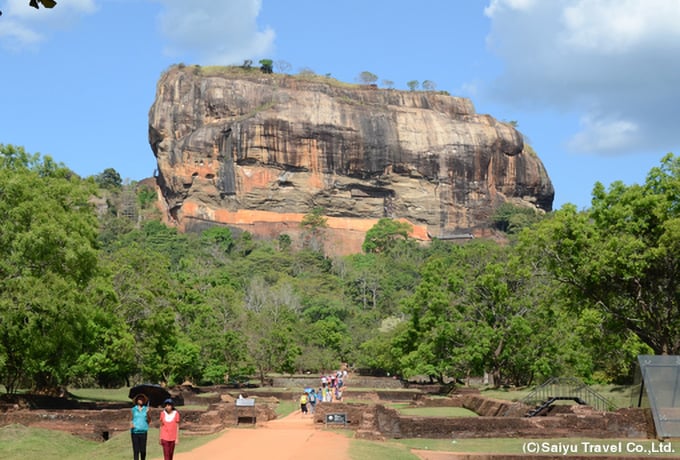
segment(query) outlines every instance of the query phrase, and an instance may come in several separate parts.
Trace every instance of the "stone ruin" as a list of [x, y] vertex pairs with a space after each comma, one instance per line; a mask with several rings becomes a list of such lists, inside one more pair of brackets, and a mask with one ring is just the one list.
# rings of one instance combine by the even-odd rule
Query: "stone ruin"
[[[412, 438], [477, 438], [508, 437], [545, 438], [574, 437], [604, 439], [629, 438], [634, 439], [655, 438], [655, 432], [651, 412], [647, 409], [621, 409], [610, 412], [597, 411], [586, 406], [553, 406], [546, 415], [532, 418], [511, 414], [512, 402], [485, 398], [477, 393], [463, 393], [434, 398], [422, 392], [386, 390], [371, 391], [347, 391], [345, 395], [353, 400], [365, 400], [367, 403], [344, 403], [318, 404], [314, 419], [319, 426], [325, 425], [327, 413], [346, 413], [346, 427], [356, 431], [357, 437], [367, 439]], [[128, 431], [130, 403], [94, 403], [75, 405], [73, 401], [65, 400], [62, 408], [56, 405], [31, 408], [25, 404], [7, 403], [0, 407], [0, 426], [15, 424], [65, 431], [88, 439], [105, 440], [117, 433]], [[184, 399], [184, 405], [208, 404], [208, 410], [195, 410], [179, 408], [183, 416], [183, 430], [191, 434], [210, 434], [238, 425], [239, 417], [251, 415], [239, 413], [235, 403], [238, 391], [217, 387], [203, 389], [183, 387], [172, 396]], [[420, 417], [404, 415], [386, 406], [387, 401], [409, 401], [413, 407], [432, 406], [462, 407], [477, 413], [480, 417]], [[261, 389], [256, 392], [253, 422], [262, 423], [276, 418], [275, 409], [281, 399], [295, 400], [295, 393], [273, 390], [268, 392]], [[159, 409], [153, 409], [152, 420], [156, 420]], [[217, 393], [208, 397], [201, 397], [200, 393]]]
[[655, 434], [651, 412], [647, 409], [626, 408], [611, 412], [600, 412], [586, 406], [554, 406], [548, 415], [532, 418], [516, 415], [506, 416], [513, 403], [506, 401], [494, 400], [473, 393], [434, 399], [426, 396], [414, 399], [411, 406], [450, 407], [462, 407], [477, 413], [480, 417], [422, 417], [402, 415], [398, 411], [379, 404], [337, 404], [317, 406], [315, 417], [316, 423], [324, 423], [326, 413], [347, 413], [347, 427], [356, 430], [358, 437], [370, 439], [429, 438], [440, 439], [521, 437], [542, 439], [549, 438], [572, 437], [606, 439], [629, 438], [639, 439], [654, 438]]
[[[5, 402], [0, 405], [0, 426], [15, 424], [33, 427], [64, 431], [87, 439], [104, 441], [118, 433], [128, 432], [131, 403], [85, 403], [66, 398], [30, 397], [16, 396], [12, 398], [5, 398]], [[236, 409], [234, 397], [228, 392], [209, 398], [198, 396], [206, 391], [187, 387], [183, 387], [171, 393], [174, 400], [179, 401], [178, 408], [182, 415], [182, 431], [196, 435], [211, 434], [239, 423], [239, 416], [251, 414], [240, 414]], [[257, 423], [276, 419], [275, 408], [278, 403], [277, 398], [261, 396], [253, 409]], [[158, 415], [161, 409], [151, 408], [152, 427], [158, 427]], [[186, 409], [183, 405], [204, 405], [208, 403], [208, 410]]]

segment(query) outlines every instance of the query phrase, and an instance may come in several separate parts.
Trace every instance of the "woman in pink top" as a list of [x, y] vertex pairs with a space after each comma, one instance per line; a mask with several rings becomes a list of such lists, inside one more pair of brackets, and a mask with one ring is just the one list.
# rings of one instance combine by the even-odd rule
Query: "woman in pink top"
[[173, 399], [166, 399], [164, 402], [164, 409], [160, 415], [160, 438], [159, 442], [162, 447], [164, 455], [164, 460], [172, 460], [173, 458], [175, 445], [179, 442], [179, 432], [180, 416], [179, 412], [175, 410]]

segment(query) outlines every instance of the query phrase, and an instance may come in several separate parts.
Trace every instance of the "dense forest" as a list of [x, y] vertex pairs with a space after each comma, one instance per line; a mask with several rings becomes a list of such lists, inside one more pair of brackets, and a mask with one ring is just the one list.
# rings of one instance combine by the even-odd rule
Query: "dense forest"
[[324, 210], [313, 210], [303, 222], [308, 236], [298, 243], [285, 234], [272, 241], [255, 240], [249, 233], [216, 226], [199, 233], [182, 234], [160, 222], [154, 189], [136, 182], [123, 184], [116, 170], [108, 169], [93, 177], [81, 178], [62, 164], [12, 145], [0, 145], [0, 381], [9, 393], [26, 388], [41, 392], [67, 385], [115, 387], [143, 381], [177, 383], [188, 380], [197, 384], [222, 383], [277, 373], [335, 370], [341, 363], [407, 378], [427, 378], [440, 382], [490, 374], [495, 385], [528, 385], [552, 376], [576, 376], [589, 381], [627, 381], [638, 354], [672, 354], [680, 352], [680, 160], [669, 154], [649, 172], [645, 184], [594, 184], [591, 209], [579, 210], [570, 204], [548, 215], [506, 204], [499, 207], [491, 223], [508, 238], [502, 243], [480, 239], [456, 243], [435, 240], [425, 246], [408, 238], [408, 226], [385, 218], [367, 233], [362, 254], [331, 258], [324, 253]]

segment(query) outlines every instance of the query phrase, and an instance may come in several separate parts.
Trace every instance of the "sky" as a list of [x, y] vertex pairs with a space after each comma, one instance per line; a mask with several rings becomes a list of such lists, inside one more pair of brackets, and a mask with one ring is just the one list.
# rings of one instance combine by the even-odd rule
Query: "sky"
[[161, 73], [173, 64], [232, 65], [265, 58], [290, 65], [289, 74], [306, 70], [354, 83], [365, 70], [377, 76], [379, 87], [391, 80], [394, 88], [408, 90], [407, 81], [430, 81], [440, 90], [471, 99], [478, 113], [489, 114], [501, 121], [514, 121], [542, 161], [555, 188], [555, 210], [570, 202], [582, 210], [589, 207], [594, 183], [643, 183], [648, 173], [669, 151], [680, 156], [680, 58], [680, 0], [340, 0], [59, 0], [56, 8], [35, 10], [27, 0], [0, 0], [0, 144], [12, 144], [60, 161], [80, 175], [90, 176], [112, 167], [127, 181], [152, 177], [157, 164], [148, 143], [148, 114]]

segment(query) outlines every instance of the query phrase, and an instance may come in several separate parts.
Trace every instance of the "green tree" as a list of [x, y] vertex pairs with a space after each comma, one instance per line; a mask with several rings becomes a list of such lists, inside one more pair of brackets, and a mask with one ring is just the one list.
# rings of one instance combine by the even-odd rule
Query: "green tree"
[[[248, 373], [247, 366], [248, 353], [244, 337], [247, 323], [243, 306], [243, 295], [239, 288], [239, 282], [231, 277], [225, 267], [230, 261], [230, 253], [226, 252], [221, 239], [216, 239], [211, 246], [205, 238], [205, 231], [201, 238], [202, 246], [201, 251], [184, 261], [181, 273], [183, 279], [184, 291], [179, 309], [179, 321], [182, 330], [193, 343], [199, 346], [200, 360], [200, 375], [194, 375], [204, 383], [211, 384], [225, 383], [228, 377]], [[219, 228], [223, 231], [229, 229]]]
[[180, 384], [186, 381], [193, 382], [196, 378], [201, 376], [201, 350], [199, 345], [193, 342], [184, 335], [179, 334], [178, 339], [172, 348], [166, 355], [167, 365], [164, 375], [164, 380], [171, 384]]
[[107, 168], [101, 173], [95, 176], [95, 181], [99, 187], [110, 190], [119, 190], [122, 185], [122, 180], [120, 175], [115, 169], [111, 168]]
[[93, 191], [91, 185], [77, 178], [70, 170], [46, 157], [41, 159], [39, 155], [29, 155], [20, 147], [0, 145], [0, 379], [9, 392], [16, 390], [18, 384], [27, 384], [39, 389], [49, 389], [67, 383], [71, 373], [71, 368], [80, 354], [91, 312], [83, 293], [88, 283], [97, 272], [97, 221], [92, 207], [88, 201]]
[[381, 218], [366, 234], [364, 241], [362, 245], [362, 250], [367, 253], [374, 252], [384, 252], [394, 245], [395, 239], [408, 239], [409, 233], [413, 231], [412, 226], [406, 222], [402, 222], [388, 218]]
[[231, 230], [225, 227], [214, 226], [202, 232], [201, 237], [204, 242], [208, 245], [210, 245], [217, 250], [227, 253], [231, 252], [235, 245]]
[[424, 375], [443, 383], [445, 376], [458, 374], [456, 366], [470, 368], [475, 357], [471, 354], [465, 357], [465, 362], [458, 362], [453, 353], [462, 343], [455, 342], [463, 337], [455, 318], [450, 316], [455, 310], [450, 309], [451, 299], [446, 285], [445, 268], [443, 260], [436, 261], [432, 260], [423, 268], [422, 280], [413, 296], [404, 302], [404, 308], [407, 315], [407, 325], [399, 330], [393, 341], [393, 347], [397, 350], [399, 373], [407, 377], [418, 375]]
[[236, 241], [235, 250], [242, 256], [246, 256], [250, 255], [252, 251], [256, 248], [256, 244], [252, 234], [248, 231], [244, 231], [239, 236]]
[[462, 246], [451, 246], [448, 252], [433, 256], [422, 268], [422, 279], [414, 294], [403, 302], [407, 320], [397, 331], [391, 343], [397, 351], [399, 372], [407, 376], [426, 375], [441, 382], [451, 376], [462, 378], [487, 371], [492, 374], [496, 385], [508, 383], [528, 384], [535, 375], [549, 375], [558, 368], [560, 362], [554, 360], [557, 347], [553, 347], [556, 323], [546, 314], [553, 299], [554, 292], [533, 267], [514, 255], [513, 248], [500, 246], [492, 242], [479, 240]]
[[[347, 358], [349, 353], [349, 336], [347, 326], [341, 320], [334, 316], [330, 316], [315, 322], [311, 323], [305, 327], [305, 334], [309, 339], [310, 344], [313, 345], [315, 350], [322, 350], [327, 353], [334, 363], [344, 362]], [[300, 370], [309, 369], [311, 364], [307, 359], [308, 356], [302, 356], [302, 364], [299, 366]], [[317, 364], [329, 364], [328, 359]], [[324, 367], [318, 367], [314, 370], [322, 370]]]
[[592, 307], [602, 312], [602, 326], [615, 335], [629, 330], [655, 352], [661, 354], [678, 354], [680, 350], [680, 267], [680, 207], [677, 200], [680, 195], [680, 160], [671, 154], [663, 158], [660, 166], [649, 171], [645, 184], [628, 186], [616, 181], [607, 190], [598, 182], [593, 189], [592, 209], [579, 213], [573, 205], [566, 205], [551, 218], [541, 223], [537, 230], [522, 236], [527, 245], [536, 245], [540, 259], [555, 278], [561, 282], [571, 295], [579, 299], [577, 308]]
[[539, 213], [536, 209], [524, 206], [519, 206], [506, 202], [497, 207], [491, 218], [492, 225], [499, 230], [505, 233], [512, 234], [517, 234], [524, 228], [528, 227], [541, 220], [543, 216]]
[[398, 329], [406, 329], [408, 323], [396, 321], [393, 328], [385, 330], [381, 329], [374, 331], [371, 337], [361, 343], [357, 366], [361, 368], [384, 371], [392, 375], [400, 375], [402, 370], [400, 362], [400, 357], [401, 350], [394, 345], [396, 341], [394, 337], [399, 337], [403, 333]]
[[135, 342], [134, 337], [129, 331], [122, 318], [115, 315], [103, 305], [108, 302], [101, 300], [109, 296], [95, 287], [90, 294], [100, 296], [92, 300], [94, 304], [99, 304], [89, 322], [86, 329], [87, 338], [82, 351], [73, 368], [73, 376], [80, 385], [97, 385], [104, 388], [114, 388], [123, 385], [130, 386], [129, 377], [137, 370], [137, 364], [135, 360]]
[[[545, 346], [553, 341], [548, 334], [553, 334], [555, 324], [548, 323], [541, 315], [551, 307], [552, 296], [547, 295], [550, 291], [549, 284], [541, 281], [542, 277], [534, 271], [531, 264], [525, 264], [523, 260], [512, 256], [511, 251], [506, 248], [499, 248], [497, 252], [486, 259], [487, 263], [475, 268], [470, 279], [457, 286], [464, 294], [465, 310], [462, 316], [463, 321], [470, 323], [470, 329], [475, 331], [475, 337], [470, 337], [471, 341], [480, 341], [487, 347], [483, 360], [484, 369], [491, 374], [495, 385], [508, 384], [508, 377], [512, 376], [513, 384], [528, 385], [536, 371], [532, 363], [540, 359], [553, 357], [545, 354]], [[464, 348], [471, 347], [469, 341]], [[473, 344], [474, 348], [478, 350], [478, 344]], [[536, 353], [539, 349], [544, 353]], [[542, 340], [536, 341], [537, 336]]]
[[168, 257], [170, 261], [172, 269], [177, 269], [181, 260], [188, 251], [188, 235], [179, 233], [177, 229], [168, 226], [158, 220], [150, 220], [143, 223], [141, 228], [125, 234], [116, 243], [118, 247], [128, 247], [134, 245], [142, 246], [146, 249], [162, 254]]
[[417, 80], [412, 80], [407, 82], [407, 85], [410, 91], [416, 91], [418, 88], [420, 84], [421, 83]]
[[359, 74], [358, 79], [359, 81], [364, 84], [373, 84], [378, 80], [378, 76], [368, 71], [363, 71]]
[[316, 251], [323, 252], [325, 236], [325, 230], [327, 227], [327, 218], [323, 215], [324, 209], [320, 207], [315, 207], [312, 211], [305, 215], [299, 225], [304, 229], [303, 242], [303, 247], [311, 249]]
[[300, 341], [295, 332], [300, 329], [297, 323], [299, 316], [299, 300], [287, 285], [272, 287], [262, 280], [256, 278], [251, 285], [247, 294], [246, 303], [249, 324], [252, 326], [249, 331], [248, 344], [250, 355], [262, 383], [264, 383], [267, 375], [271, 372], [284, 372], [291, 373], [295, 370], [297, 358], [301, 354]]
[[270, 74], [273, 73], [273, 61], [270, 59], [261, 59], [259, 62], [261, 71], [266, 74]]
[[291, 237], [287, 234], [280, 234], [278, 237], [278, 246], [280, 251], [289, 251], [292, 245], [292, 241]]
[[375, 254], [367, 254], [365, 255], [355, 255], [348, 258], [349, 266], [346, 276], [347, 289], [355, 302], [358, 305], [364, 310], [377, 309], [382, 293], [382, 288], [381, 281], [385, 275], [385, 264], [382, 264]]
[[141, 242], [127, 245], [104, 255], [101, 260], [102, 266], [109, 275], [114, 299], [110, 311], [125, 322], [126, 329], [135, 339], [135, 356], [136, 370], [143, 379], [158, 382], [173, 376], [174, 364], [168, 361], [168, 356], [177, 344], [180, 331], [177, 319], [179, 309], [178, 304], [182, 297], [180, 286], [172, 274], [174, 273], [169, 257], [146, 246]]
[[137, 200], [139, 205], [141, 209], [147, 209], [151, 207], [153, 203], [157, 201], [157, 195], [156, 191], [152, 188], [146, 185], [141, 186], [137, 187]]
[[383, 79], [382, 81], [382, 85], [387, 88], [391, 90], [394, 86], [394, 81], [387, 79]]
[[430, 80], [426, 80], [422, 82], [422, 86], [424, 90], [428, 91], [432, 91], [436, 90], [436, 86], [437, 86], [435, 82]]

